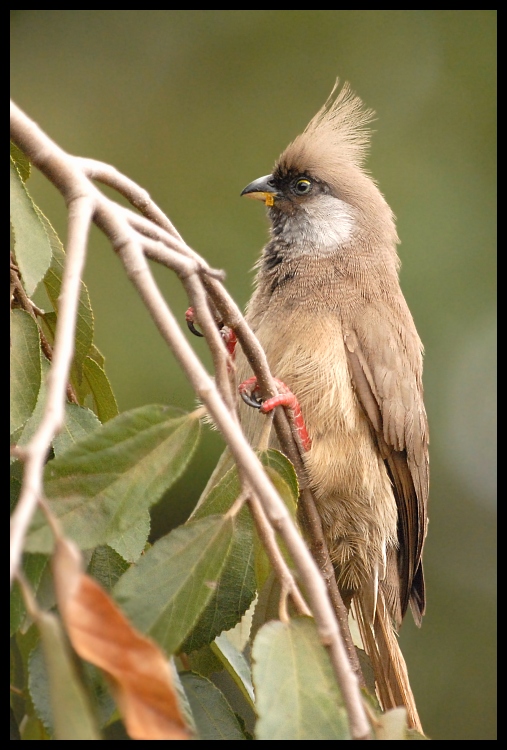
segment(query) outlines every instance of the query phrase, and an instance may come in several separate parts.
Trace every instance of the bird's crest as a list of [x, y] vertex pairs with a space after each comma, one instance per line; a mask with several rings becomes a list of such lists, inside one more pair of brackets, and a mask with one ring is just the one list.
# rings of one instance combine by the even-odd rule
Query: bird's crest
[[351, 89], [347, 82], [340, 88], [338, 79], [329, 97], [323, 106], [312, 119], [304, 130], [284, 151], [277, 162], [277, 167], [282, 169], [303, 168], [310, 172], [314, 169], [322, 169], [323, 164], [338, 168], [345, 165], [351, 165], [361, 168], [369, 145], [371, 132], [368, 126], [374, 118], [375, 114], [371, 109], [366, 108], [362, 101]]

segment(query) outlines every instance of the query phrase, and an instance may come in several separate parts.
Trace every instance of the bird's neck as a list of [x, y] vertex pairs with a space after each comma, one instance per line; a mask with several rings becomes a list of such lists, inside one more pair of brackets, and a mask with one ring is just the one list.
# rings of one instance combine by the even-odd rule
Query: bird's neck
[[396, 293], [398, 286], [398, 260], [395, 245], [370, 241], [359, 232], [351, 239], [346, 242], [334, 245], [333, 252], [327, 246], [323, 252], [321, 244], [309, 240], [307, 234], [304, 241], [297, 240], [288, 232], [275, 234], [265, 248], [258, 265], [257, 289], [262, 291], [266, 306], [276, 301], [287, 306], [308, 304], [316, 308], [322, 305], [327, 309], [335, 305], [340, 307], [346, 299], [353, 306], [361, 304], [367, 299], [373, 299]]

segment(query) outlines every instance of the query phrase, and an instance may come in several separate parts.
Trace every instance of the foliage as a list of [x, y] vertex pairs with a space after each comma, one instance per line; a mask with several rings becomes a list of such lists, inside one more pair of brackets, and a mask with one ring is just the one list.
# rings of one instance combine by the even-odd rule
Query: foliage
[[[186, 414], [169, 405], [146, 405], [119, 415], [102, 356], [93, 343], [94, 319], [86, 286], [82, 281], [64, 428], [53, 441], [44, 473], [44, 490], [50, 514], [36, 513], [25, 542], [22, 570], [11, 591], [11, 739], [99, 739], [104, 738], [167, 739], [350, 739], [347, 714], [326, 653], [311, 617], [278, 618], [262, 601], [251, 636], [248, 624], [255, 609], [256, 595], [273, 573], [246, 504], [237, 503], [241, 488], [236, 467], [227, 471], [188, 521], [149, 546], [150, 509], [186, 470], [200, 439], [199, 413]], [[11, 147], [11, 220], [13, 236], [11, 263], [11, 442], [21, 448], [28, 443], [40, 423], [46, 399], [46, 380], [51, 361], [65, 258], [64, 249], [51, 224], [33, 202], [26, 188], [31, 166], [17, 147]], [[267, 472], [294, 516], [299, 491], [292, 466], [282, 454], [269, 450], [262, 458]], [[403, 711], [375, 719], [378, 739], [409, 739]], [[24, 474], [19, 451], [11, 463], [11, 510], [16, 506]], [[43, 286], [52, 309], [46, 312], [33, 303], [33, 295]]]

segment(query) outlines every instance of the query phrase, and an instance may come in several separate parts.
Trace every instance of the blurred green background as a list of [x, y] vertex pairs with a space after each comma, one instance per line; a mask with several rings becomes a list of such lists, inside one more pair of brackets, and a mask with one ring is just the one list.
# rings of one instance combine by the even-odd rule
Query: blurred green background
[[[403, 288], [425, 346], [425, 394], [430, 423], [432, 476], [429, 532], [425, 556], [429, 608], [420, 632], [407, 618], [401, 638], [424, 728], [432, 739], [496, 739], [495, 578], [496, 363], [496, 10], [307, 11], [253, 10], [211, 11], [11, 11], [12, 97], [65, 150], [109, 162], [147, 189], [191, 245], [227, 275], [227, 287], [241, 306], [251, 294], [252, 267], [267, 236], [263, 207], [239, 199], [240, 190], [253, 179], [268, 172], [277, 156], [324, 102], [337, 76], [347, 81], [377, 115], [369, 167], [398, 218]], [[192, 409], [195, 402], [185, 377], [166, 349], [105, 240], [93, 230], [86, 275], [96, 319], [96, 338], [122, 411], [151, 401]], [[153, 512], [154, 534], [166, 532], [170, 518], [186, 518], [223, 447], [219, 435], [207, 430], [188, 474]], [[36, 174], [28, 185], [36, 201], [65, 238], [65, 210], [59, 193]], [[168, 302], [183, 324], [187, 300], [168, 270], [155, 272]], [[209, 365], [202, 340], [189, 336], [192, 344]]]

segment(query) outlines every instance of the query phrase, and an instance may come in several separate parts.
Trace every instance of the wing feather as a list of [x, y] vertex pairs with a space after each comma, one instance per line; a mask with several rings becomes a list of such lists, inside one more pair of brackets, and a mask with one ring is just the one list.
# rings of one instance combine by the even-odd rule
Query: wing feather
[[361, 314], [355, 314], [353, 327], [349, 325], [345, 332], [345, 340], [350, 369], [356, 393], [369, 420], [392, 483], [398, 510], [398, 535], [399, 539], [398, 568], [400, 583], [401, 617], [403, 617], [410, 602], [415, 620], [419, 624], [425, 608], [424, 580], [422, 569], [422, 549], [427, 526], [428, 468], [428, 431], [423, 399], [421, 375], [422, 367], [422, 347], [410, 316], [406, 328], [400, 329], [398, 312], [398, 325], [385, 316], [381, 317], [375, 306], [370, 303]]

